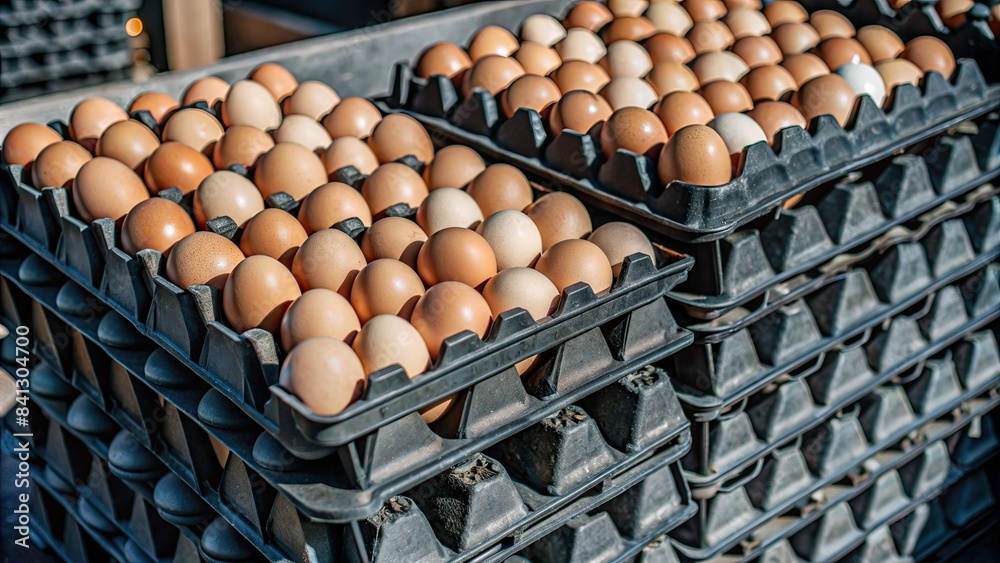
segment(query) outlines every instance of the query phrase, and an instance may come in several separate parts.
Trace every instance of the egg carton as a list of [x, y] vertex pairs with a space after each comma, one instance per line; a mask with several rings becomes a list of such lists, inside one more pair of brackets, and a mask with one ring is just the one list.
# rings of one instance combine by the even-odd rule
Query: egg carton
[[124, 12], [98, 13], [85, 18], [65, 20], [53, 20], [31, 25], [12, 27], [0, 27], [0, 37], [4, 38], [0, 43], [0, 58], [24, 57], [53, 52], [74, 50], [95, 44], [117, 41], [127, 41], [128, 36], [125, 30], [126, 21], [135, 16], [134, 10]]
[[[976, 479], [957, 487], [943, 498], [936, 499], [919, 508], [891, 529], [898, 544], [911, 549], [913, 557], [918, 561], [951, 561], [965, 549], [981, 540], [992, 532], [1000, 521], [1000, 513], [997, 509], [997, 496], [1000, 491], [1000, 484], [994, 479]], [[995, 463], [986, 468], [987, 475], [996, 475], [997, 467]]]
[[[846, 412], [832, 418], [805, 435], [801, 443], [773, 452], [761, 467], [740, 480], [714, 490], [691, 491], [699, 505], [698, 515], [670, 534], [683, 560], [702, 561], [725, 555], [729, 559], [743, 560], [758, 556], [780, 540], [803, 532], [827, 512], [827, 508], [849, 500], [859, 521], [879, 526], [904, 506], [899, 497], [882, 493], [884, 488], [894, 489], [899, 482], [905, 483], [903, 500], [923, 501], [949, 481], [948, 465], [941, 460], [951, 456], [945, 440], [990, 414], [1000, 401], [1000, 372], [995, 373], [988, 382], [966, 389], [957, 380], [952, 360], [945, 358], [927, 366], [921, 376], [902, 384], [884, 386]], [[816, 548], [817, 543], [804, 539], [795, 549]], [[986, 462], [982, 459], [965, 469], [971, 470]], [[870, 489], [873, 495], [858, 496]]]
[[95, 17], [101, 14], [138, 11], [142, 4], [141, 0], [9, 0], [0, 5], [0, 27], [14, 27], [43, 24], [52, 20], [68, 20]]

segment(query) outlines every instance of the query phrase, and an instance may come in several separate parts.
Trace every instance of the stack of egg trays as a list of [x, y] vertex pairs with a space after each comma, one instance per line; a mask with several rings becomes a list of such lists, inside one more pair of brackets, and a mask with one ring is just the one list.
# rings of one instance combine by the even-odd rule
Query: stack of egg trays
[[[634, 533], [661, 534], [691, 516], [694, 510], [678, 462], [690, 447], [688, 425], [665, 372], [650, 368], [629, 376], [480, 453], [405, 493], [418, 502], [399, 495], [388, 500], [377, 513], [337, 527], [321, 515], [330, 496], [323, 492], [332, 460], [306, 461], [294, 457], [223, 396], [190, 374], [186, 380], [161, 384], [162, 358], [149, 354], [150, 345], [122, 341], [123, 331], [108, 331], [108, 318], [121, 320], [119, 314], [86, 307], [81, 288], [43, 267], [39, 257], [30, 254], [26, 260], [2, 259], [4, 313], [22, 323], [30, 317], [40, 362], [32, 376], [36, 379], [48, 372], [61, 373], [103, 408], [270, 559], [304, 560], [310, 552], [322, 558], [340, 555], [341, 548], [353, 560], [396, 561], [410, 545], [413, 534], [425, 534], [420, 544], [429, 560], [498, 560], [558, 527], [568, 518], [601, 505], [617, 506], [622, 518], [643, 523]], [[655, 507], [622, 505], [612, 499], [652, 475], [672, 481], [676, 492]], [[212, 443], [224, 445], [231, 452], [224, 466], [217, 464]], [[458, 515], [443, 508], [449, 495], [463, 507]], [[103, 341], [101, 335], [115, 334], [113, 345]]]

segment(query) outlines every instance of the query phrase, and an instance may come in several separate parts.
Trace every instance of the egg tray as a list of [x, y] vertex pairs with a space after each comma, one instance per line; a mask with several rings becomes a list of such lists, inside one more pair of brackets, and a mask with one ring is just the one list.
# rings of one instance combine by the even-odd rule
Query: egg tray
[[[893, 529], [898, 537], [911, 542], [913, 558], [917, 561], [948, 561], [963, 553], [967, 548], [981, 541], [1000, 525], [1000, 512], [996, 507], [1000, 484], [994, 478], [992, 483], [981, 481], [972, 485], [963, 498], [955, 494], [947, 504], [941, 499], [937, 499], [916, 510]], [[991, 467], [986, 468], [995, 476], [1000, 469], [995, 462]], [[919, 535], [914, 537], [905, 533], [909, 530], [903, 526], [918, 530]], [[976, 511], [968, 511], [960, 504], [967, 501]]]
[[136, 14], [135, 9], [122, 11], [96, 13], [84, 18], [53, 20], [20, 26], [0, 26], [0, 35], [5, 39], [0, 42], [0, 57], [6, 58], [19, 57], [27, 57], [51, 52], [68, 51], [94, 44], [128, 39], [125, 29], [126, 22]]
[[138, 10], [142, 4], [141, 0], [73, 0], [68, 2], [64, 0], [9, 0], [0, 5], [0, 28], [7, 27], [16, 27], [45, 24], [51, 20], [68, 20], [94, 17], [100, 14], [134, 11]]
[[92, 75], [130, 68], [133, 64], [133, 54], [128, 41], [110, 41], [88, 45], [82, 48], [22, 57], [4, 57], [0, 65], [0, 88], [4, 88], [3, 95], [7, 96], [11, 91], [15, 92], [20, 85], [57, 80], [66, 77], [84, 75]]
[[118, 69], [99, 73], [64, 76], [57, 79], [18, 84], [14, 89], [0, 88], [0, 101], [7, 103], [16, 98], [25, 98], [44, 95], [65, 90], [76, 89], [103, 83], [108, 81], [121, 80], [131, 75], [129, 69]]
[[[992, 411], [1000, 401], [1000, 379], [995, 374], [991, 380], [966, 390], [958, 382], [951, 359], [945, 358], [928, 367], [920, 377], [899, 385], [887, 385], [858, 403], [857, 407], [832, 418], [805, 435], [801, 443], [772, 453], [760, 468], [741, 479], [717, 490], [692, 493], [699, 505], [698, 515], [670, 534], [684, 560], [706, 560], [734, 551], [746, 559], [768, 547], [775, 541], [800, 531], [825, 511], [809, 501], [819, 498], [826, 507], [853, 498], [886, 472], [898, 469], [911, 483], [926, 484], [932, 463], [908, 464], [924, 455], [924, 463], [934, 460], [947, 447], [927, 448], [931, 444], [943, 441]], [[981, 459], [965, 466], [970, 470], [986, 460]]]

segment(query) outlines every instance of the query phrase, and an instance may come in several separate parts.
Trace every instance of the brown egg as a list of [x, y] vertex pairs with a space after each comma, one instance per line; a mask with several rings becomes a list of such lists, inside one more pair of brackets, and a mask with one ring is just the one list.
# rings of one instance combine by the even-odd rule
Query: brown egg
[[535, 269], [546, 276], [560, 293], [577, 282], [587, 283], [596, 294], [607, 291], [613, 283], [612, 268], [604, 252], [595, 244], [586, 240], [571, 239], [558, 242], [543, 253], [536, 264]]
[[613, 77], [625, 77], [642, 78], [652, 69], [651, 59], [643, 47], [634, 41], [626, 40], [620, 40], [608, 46], [606, 56], [600, 61], [600, 65]]
[[741, 84], [721, 80], [708, 84], [703, 84], [699, 93], [711, 107], [715, 115], [730, 112], [742, 112], [750, 109], [754, 106], [751, 96]]
[[140, 201], [126, 215], [123, 222], [121, 236], [122, 249], [132, 257], [142, 249], [153, 249], [165, 255], [179, 240], [196, 231], [192, 219], [181, 206], [168, 199], [155, 197]]
[[754, 101], [779, 100], [787, 97], [799, 87], [794, 78], [785, 68], [776, 65], [756, 67], [740, 81]]
[[355, 167], [361, 174], [369, 175], [377, 169], [379, 165], [378, 160], [371, 148], [363, 141], [354, 137], [341, 137], [335, 139], [322, 156], [322, 161], [327, 173], [331, 177], [336, 171], [349, 166]]
[[530, 41], [523, 41], [514, 56], [514, 58], [524, 69], [529, 74], [535, 74], [541, 76], [545, 76], [559, 67], [563, 63], [555, 49], [541, 44]]
[[300, 84], [293, 93], [285, 98], [282, 103], [283, 116], [302, 115], [307, 116], [314, 121], [318, 121], [332, 110], [341, 100], [340, 96], [330, 87], [322, 82], [314, 81], [305, 81]]
[[694, 48], [688, 40], [668, 33], [659, 33], [648, 38], [643, 44], [654, 65], [664, 62], [686, 63], [692, 60], [696, 55]]
[[531, 205], [524, 209], [524, 213], [533, 221], [538, 229], [542, 239], [542, 246], [543, 252], [559, 242], [565, 240], [583, 238], [589, 235], [592, 230], [592, 223], [588, 211], [578, 199], [571, 195], [561, 192], [554, 192], [542, 196]]
[[521, 171], [514, 167], [506, 164], [494, 164], [489, 166], [474, 179], [468, 187], [468, 193], [476, 202], [485, 218], [504, 209], [521, 210], [531, 204], [533, 197], [531, 185]]
[[430, 193], [417, 210], [416, 219], [419, 226], [429, 235], [449, 227], [475, 228], [483, 219], [483, 214], [475, 200], [466, 192], [457, 188], [441, 188]]
[[382, 119], [381, 113], [370, 101], [357, 97], [349, 97], [341, 101], [327, 116], [323, 118], [322, 123], [333, 139], [347, 136], [361, 138], [367, 138]]
[[452, 281], [446, 281], [432, 287], [418, 300], [410, 320], [423, 339], [432, 358], [437, 359], [445, 339], [466, 330], [471, 331], [484, 338], [492, 321], [490, 309], [484, 298], [474, 289], [465, 284]]
[[360, 246], [363, 253], [369, 263], [382, 258], [398, 260], [415, 269], [420, 248], [427, 239], [426, 233], [414, 222], [404, 218], [396, 217], [387, 217], [374, 222], [371, 227], [364, 233]]
[[368, 143], [381, 163], [390, 163], [409, 155], [415, 156], [420, 162], [429, 163], [434, 159], [434, 149], [429, 135], [424, 127], [420, 123], [410, 116], [401, 114], [393, 114], [384, 117], [375, 127], [371, 135], [368, 139]]
[[369, 375], [394, 364], [399, 364], [411, 378], [426, 371], [430, 364], [430, 355], [420, 334], [407, 320], [394, 315], [386, 314], [374, 317], [365, 323], [354, 342], [352, 347], [364, 366], [365, 373]]
[[875, 67], [884, 80], [887, 92], [891, 95], [894, 87], [901, 84], [907, 83], [917, 87], [923, 76], [923, 71], [911, 62], [905, 59], [897, 59], [895, 60], [889, 60], [876, 63]]
[[431, 234], [419, 251], [417, 262], [417, 271], [426, 286], [430, 286], [447, 281], [456, 281], [478, 289], [491, 277], [497, 273], [496, 258], [488, 242], [480, 235], [470, 229], [458, 227], [450, 227]]
[[859, 63], [870, 65], [872, 64], [871, 58], [859, 41], [849, 38], [834, 37], [830, 39], [824, 40], [815, 48], [815, 52], [833, 72], [841, 66], [852, 63], [856, 64]]
[[326, 129], [311, 117], [295, 114], [286, 116], [282, 121], [280, 126], [273, 132], [274, 139], [277, 143], [290, 142], [297, 143], [313, 151], [324, 151], [332, 143], [332, 139]]
[[361, 362], [348, 345], [338, 340], [320, 337], [303, 341], [286, 358], [282, 366], [279, 378], [279, 384], [297, 397], [314, 413], [321, 416], [331, 416], [340, 413], [352, 403], [361, 398], [367, 381]]
[[459, 145], [452, 145], [443, 148], [437, 152], [434, 159], [424, 172], [424, 178], [430, 191], [445, 187], [464, 188], [487, 167], [482, 158], [475, 150]]
[[160, 92], [144, 92], [133, 99], [129, 106], [128, 113], [131, 114], [138, 111], [147, 111], [157, 123], [162, 123], [172, 112], [180, 107], [180, 103], [170, 95]]
[[557, 134], [564, 129], [570, 129], [579, 133], [587, 133], [597, 124], [605, 121], [612, 115], [612, 109], [605, 99], [587, 90], [574, 90], [566, 93], [555, 105], [549, 115], [549, 124], [552, 131]]
[[602, 149], [606, 157], [610, 158], [619, 148], [640, 154], [645, 154], [658, 151], [660, 146], [667, 141], [667, 133], [662, 123], [652, 111], [639, 108], [623, 108], [613, 113], [602, 128], [600, 136]]
[[335, 291], [349, 299], [352, 285], [358, 273], [366, 264], [365, 258], [357, 244], [347, 235], [336, 229], [326, 229], [312, 234], [302, 243], [293, 260], [291, 271], [303, 291], [316, 288], [323, 288]]
[[230, 326], [238, 333], [242, 333], [253, 328], [259, 328], [275, 334], [279, 333], [282, 318], [289, 307], [301, 294], [295, 279], [286, 267], [276, 260], [268, 256], [258, 255], [248, 257], [240, 262], [232, 271], [223, 290], [223, 311]]
[[515, 59], [493, 55], [488, 55], [477, 61], [464, 75], [462, 91], [464, 96], [471, 96], [475, 88], [480, 88], [496, 96], [515, 79], [526, 72]]
[[674, 92], [683, 91], [691, 92], [698, 89], [700, 85], [695, 75], [687, 66], [680, 63], [663, 62], [654, 66], [646, 79], [661, 98], [666, 95]]
[[649, 83], [639, 78], [618, 77], [611, 80], [599, 93], [608, 103], [613, 110], [618, 110], [630, 107], [644, 109], [651, 107], [658, 99], [656, 92]]
[[872, 60], [877, 63], [883, 61], [893, 60], [900, 56], [904, 49], [904, 45], [900, 38], [892, 31], [884, 27], [875, 25], [869, 25], [858, 30], [855, 39], [859, 41], [869, 54]]
[[688, 13], [694, 22], [713, 21], [720, 19], [727, 14], [727, 9], [722, 1], [714, 0], [683, 0], [681, 5]]
[[258, 160], [253, 179], [264, 198], [279, 192], [285, 192], [297, 200], [301, 200], [317, 187], [326, 183], [328, 179], [325, 166], [316, 154], [298, 143], [278, 143]]
[[793, 55], [803, 53], [817, 46], [821, 40], [819, 35], [813, 27], [806, 23], [788, 23], [775, 28], [772, 32], [770, 36], [778, 46], [784, 55]]
[[482, 236], [490, 245], [496, 257], [498, 272], [515, 267], [532, 267], [542, 251], [542, 240], [538, 228], [530, 217], [520, 211], [506, 209], [491, 215], [477, 227], [476, 232]]
[[320, 288], [307, 291], [292, 303], [283, 316], [280, 331], [282, 348], [287, 352], [291, 351], [300, 343], [311, 338], [322, 337], [331, 338], [351, 344], [361, 329], [361, 323], [350, 303], [343, 296], [333, 291]]
[[187, 106], [199, 101], [204, 101], [210, 107], [214, 106], [218, 101], [224, 100], [230, 88], [230, 84], [217, 77], [209, 76], [197, 80], [191, 83], [185, 91], [182, 97], [182, 105]]
[[275, 259], [282, 263], [286, 268], [290, 268], [296, 252], [306, 239], [308, 235], [300, 223], [289, 213], [281, 209], [272, 208], [261, 211], [247, 222], [240, 241], [240, 248], [245, 256], [265, 255]]
[[163, 141], [175, 141], [180, 142], [200, 152], [204, 152], [220, 139], [225, 132], [222, 126], [212, 114], [197, 108], [189, 108], [173, 113], [163, 126], [161, 137]]
[[765, 36], [771, 33], [772, 29], [766, 18], [757, 9], [742, 8], [730, 9], [723, 21], [728, 27], [736, 40], [747, 37], [760, 37]]
[[808, 124], [800, 112], [788, 103], [773, 101], [765, 101], [755, 104], [754, 108], [747, 112], [747, 115], [754, 119], [764, 132], [769, 144], [773, 145], [780, 130], [789, 127], [796, 126], [806, 129]]
[[517, 110], [522, 108], [534, 110], [543, 116], [547, 116], [549, 108], [560, 99], [561, 93], [558, 87], [552, 80], [538, 75], [526, 74], [514, 80], [501, 96], [501, 104], [506, 117], [512, 117]]
[[678, 3], [671, 1], [659, 1], [651, 4], [645, 13], [646, 18], [651, 22], [658, 32], [671, 34], [682, 37], [690, 30], [693, 25], [693, 21], [686, 11]]
[[650, 20], [644, 17], [623, 17], [617, 18], [602, 30], [601, 36], [606, 44], [610, 45], [618, 41], [625, 40], [640, 42], [646, 39], [657, 33], [657, 29]]
[[415, 70], [416, 75], [422, 78], [427, 79], [435, 75], [442, 75], [448, 78], [454, 78], [472, 66], [472, 61], [464, 49], [452, 43], [442, 42], [431, 46], [421, 55]]
[[99, 139], [95, 148], [96, 156], [106, 156], [117, 160], [125, 164], [138, 173], [141, 173], [146, 160], [159, 146], [160, 142], [149, 128], [137, 121], [128, 120], [118, 122], [110, 126]]
[[567, 61], [559, 68], [554, 71], [550, 76], [564, 94], [577, 90], [584, 90], [595, 94], [599, 91], [611, 80], [607, 73], [600, 66], [582, 61]]
[[609, 9], [616, 18], [625, 17], [638, 17], [645, 11], [650, 4], [649, 0], [608, 0], [607, 5]]
[[605, 5], [599, 2], [593, 1], [585, 1], [574, 5], [564, 19], [563, 23], [567, 29], [578, 28], [583, 28], [595, 32], [603, 27], [614, 19], [613, 15]]
[[700, 54], [702, 53], [722, 51], [727, 49], [734, 44], [734, 37], [732, 33], [724, 23], [717, 21], [696, 22], [686, 37], [690, 42], [696, 53]]
[[193, 192], [205, 178], [214, 172], [212, 164], [202, 153], [180, 142], [170, 141], [164, 143], [152, 153], [146, 163], [144, 174], [146, 184], [153, 196], [165, 189], [177, 187], [185, 194]]
[[844, 15], [832, 10], [820, 10], [813, 13], [809, 18], [809, 22], [819, 34], [821, 39], [823, 40], [835, 37], [850, 38], [854, 37], [856, 33], [854, 26]]
[[175, 244], [168, 256], [166, 268], [166, 277], [180, 288], [187, 288], [194, 285], [210, 285], [222, 290], [235, 266], [243, 260], [244, 256], [235, 244], [223, 236], [207, 231], [191, 233]]
[[786, 0], [778, 0], [765, 6], [762, 11], [772, 28], [776, 28], [783, 24], [792, 23], [799, 23], [806, 22], [809, 17], [808, 12], [797, 2]]
[[11, 128], [4, 139], [2, 147], [2, 157], [4, 163], [29, 167], [35, 160], [44, 148], [63, 141], [62, 137], [53, 129], [45, 125], [30, 122], [22, 123]]
[[829, 74], [814, 78], [802, 85], [796, 94], [792, 98], [791, 102], [803, 115], [808, 122], [819, 115], [831, 114], [841, 126], [845, 127], [853, 112], [855, 100], [855, 93], [849, 84], [837, 74]]
[[594, 33], [581, 28], [573, 28], [568, 31], [566, 37], [555, 46], [556, 51], [564, 62], [575, 60], [591, 63], [596, 63], [606, 55], [606, 48], [604, 42]]
[[612, 267], [612, 272], [615, 277], [619, 276], [625, 258], [635, 254], [644, 254], [650, 257], [655, 267], [656, 259], [652, 245], [644, 233], [636, 227], [628, 223], [622, 222], [611, 222], [597, 228], [587, 239], [599, 247], [607, 257]]
[[127, 120], [129, 116], [123, 109], [113, 102], [104, 98], [88, 98], [77, 104], [72, 111], [69, 124], [71, 136], [77, 143], [92, 151], [97, 141], [106, 129], [114, 123]]
[[669, 140], [661, 154], [658, 164], [658, 174], [661, 182], [666, 186], [674, 181], [703, 186], [718, 186], [728, 183], [732, 178], [732, 167], [729, 150], [720, 135], [709, 127], [702, 125], [691, 125], [681, 129]]
[[704, 125], [713, 119], [715, 114], [708, 102], [697, 93], [689, 92], [674, 92], [664, 97], [653, 109], [664, 125], [669, 137], [673, 135], [684, 126], [695, 124]]
[[361, 193], [367, 201], [373, 217], [380, 217], [390, 207], [397, 204], [404, 203], [413, 208], [418, 208], [428, 195], [428, 189], [420, 175], [404, 164], [389, 162], [378, 167], [364, 182], [361, 189]]
[[253, 169], [259, 158], [273, 147], [275, 143], [271, 136], [257, 128], [249, 126], [233, 126], [228, 129], [222, 137], [215, 144], [213, 150], [213, 162], [216, 168], [222, 170], [238, 164], [248, 169]]
[[822, 60], [815, 55], [808, 53], [786, 56], [781, 65], [791, 74], [799, 86], [812, 79], [823, 75], [830, 74], [830, 70]]
[[535, 43], [549, 48], [566, 36], [566, 30], [560, 21], [546, 14], [535, 14], [527, 18], [522, 25], [520, 32], [522, 43], [521, 48], [523, 49], [525, 43]]
[[724, 2], [729, 10], [744, 8], [760, 11], [764, 5], [760, 0], [725, 0]]
[[141, 179], [132, 169], [118, 161], [107, 157], [96, 157], [81, 165], [71, 192], [75, 206], [80, 217], [86, 224], [100, 218], [109, 218], [118, 221], [136, 205], [150, 197]]
[[299, 84], [293, 75], [281, 65], [274, 63], [265, 63], [255, 68], [249, 75], [248, 78], [265, 86], [272, 95], [275, 101], [279, 101], [291, 94], [295, 91]]
[[956, 66], [955, 58], [947, 45], [938, 38], [930, 36], [921, 36], [909, 41], [900, 56], [913, 63], [925, 73], [935, 71], [939, 73], [947, 79], [951, 78]]
[[965, 23], [966, 19], [965, 14], [976, 4], [971, 0], [941, 0], [935, 6], [941, 17], [943, 23], [948, 27], [953, 29], [958, 27]]
[[193, 199], [193, 212], [199, 228], [206, 229], [209, 220], [224, 216], [228, 217], [241, 227], [255, 215], [264, 209], [264, 201], [258, 190], [249, 179], [228, 170], [220, 170], [209, 175], [198, 186]]
[[[558, 304], [560, 297], [560, 293], [552, 282], [542, 273], [526, 267], [518, 267], [505, 270], [492, 278], [484, 287], [483, 296], [489, 306], [494, 318], [505, 312], [518, 308], [524, 309], [537, 321], [549, 316]], [[519, 374], [524, 372], [519, 368]]]
[[225, 101], [222, 106], [221, 114], [222, 122], [228, 127], [235, 125], [248, 125], [267, 131], [276, 128], [281, 122], [281, 110], [268, 89], [259, 83], [252, 80], [242, 80], [233, 84], [227, 93]]
[[518, 48], [519, 44], [516, 38], [510, 31], [498, 26], [490, 25], [482, 28], [473, 36], [468, 49], [468, 54], [473, 62], [489, 55], [496, 55], [509, 58]]
[[378, 259], [365, 266], [355, 278], [350, 295], [350, 302], [363, 325], [377, 315], [389, 314], [398, 316], [404, 319], [409, 319], [418, 300], [424, 293], [424, 285], [417, 273], [409, 266], [397, 260], [389, 259]]
[[749, 72], [749, 67], [741, 58], [730, 52], [714, 52], [699, 55], [690, 66], [702, 85], [719, 80], [724, 80], [730, 82], [736, 82]]
[[741, 58], [751, 69], [762, 66], [775, 65], [781, 62], [783, 58], [783, 54], [775, 42], [770, 37], [747, 37], [737, 41], [732, 48], [732, 52]]
[[331, 182], [318, 187], [302, 200], [298, 214], [298, 219], [308, 234], [328, 228], [346, 219], [354, 217], [360, 219], [365, 226], [372, 224], [372, 217], [366, 201], [359, 192], [349, 185], [337, 182]]

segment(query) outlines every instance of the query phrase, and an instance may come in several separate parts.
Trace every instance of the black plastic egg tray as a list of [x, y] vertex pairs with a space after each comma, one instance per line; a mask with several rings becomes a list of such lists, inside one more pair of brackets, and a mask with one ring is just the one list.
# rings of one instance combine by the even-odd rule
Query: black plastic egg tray
[[[960, 489], [917, 509], [893, 527], [894, 537], [899, 537], [912, 551], [913, 559], [917, 561], [953, 561], [964, 549], [994, 533], [1000, 521], [1000, 513], [996, 509], [1000, 487], [1000, 482], [997, 478], [1000, 467], [996, 462], [986, 468], [988, 479], [979, 479]], [[918, 535], [906, 534], [910, 529], [917, 530]]]
[[53, 19], [28, 25], [10, 26], [0, 25], [0, 33], [4, 39], [0, 43], [0, 57], [7, 58], [37, 56], [43, 54], [77, 49], [100, 43], [127, 40], [126, 23], [134, 14], [140, 3], [133, 1], [134, 7], [120, 11], [97, 13], [80, 18], [64, 19]]

